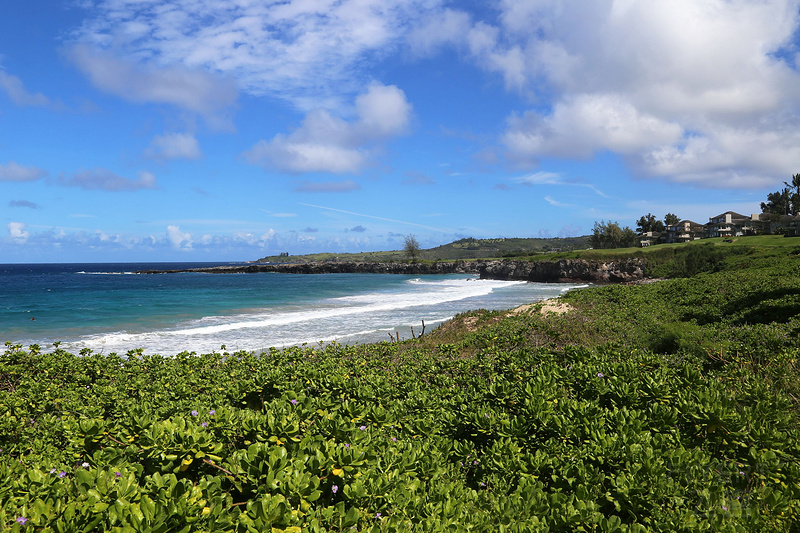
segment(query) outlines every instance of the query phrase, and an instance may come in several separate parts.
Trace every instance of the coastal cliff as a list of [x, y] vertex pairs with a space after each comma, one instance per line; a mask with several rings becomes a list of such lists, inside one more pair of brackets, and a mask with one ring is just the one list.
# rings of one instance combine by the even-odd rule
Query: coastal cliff
[[476, 263], [481, 279], [516, 280], [543, 282], [563, 282], [584, 281], [600, 283], [617, 283], [637, 281], [645, 278], [644, 271], [644, 263], [637, 259], [628, 259], [617, 261], [592, 261], [580, 259], [566, 259], [551, 262], [545, 261], [512, 261], [508, 260], [482, 261]]
[[147, 270], [137, 272], [144, 274], [190, 272], [213, 273], [257, 273], [264, 272], [302, 274], [362, 273], [420, 275], [461, 273], [478, 275], [482, 279], [511, 280], [539, 282], [567, 282], [582, 281], [600, 283], [612, 283], [629, 282], [644, 279], [643, 262], [637, 259], [628, 259], [617, 261], [594, 261], [579, 259], [566, 259], [555, 261], [488, 260], [423, 263], [373, 262], [327, 262], [284, 264], [255, 263], [243, 265], [174, 270]]

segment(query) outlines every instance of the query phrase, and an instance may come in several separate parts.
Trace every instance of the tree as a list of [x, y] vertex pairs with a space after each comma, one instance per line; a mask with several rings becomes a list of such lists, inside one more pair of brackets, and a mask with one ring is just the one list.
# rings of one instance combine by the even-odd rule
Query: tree
[[791, 209], [790, 190], [788, 187], [780, 191], [769, 193], [767, 197], [767, 202], [761, 202], [760, 206], [763, 212], [778, 215], [785, 215], [789, 213]]
[[664, 222], [665, 226], [673, 226], [677, 225], [680, 221], [680, 218], [676, 215], [672, 213], [668, 213], [665, 215]]
[[790, 182], [784, 181], [786, 188], [767, 194], [767, 201], [760, 204], [762, 212], [779, 216], [786, 215], [797, 215], [800, 211], [800, 174], [794, 174]]
[[405, 235], [404, 242], [404, 251], [406, 255], [412, 262], [416, 262], [420, 252], [420, 246], [418, 242], [413, 234]]
[[593, 234], [590, 239], [593, 248], [601, 249], [606, 248], [614, 248], [631, 247], [636, 244], [636, 233], [629, 227], [621, 228], [617, 222], [594, 222]]
[[784, 182], [784, 184], [790, 189], [789, 200], [789, 213], [796, 216], [800, 211], [800, 174], [796, 174], [792, 176], [792, 183]]
[[640, 233], [653, 232], [659, 232], [664, 231], [664, 224], [659, 220], [657, 220], [655, 216], [650, 213], [646, 215], [641, 217], [637, 222], [637, 228]]

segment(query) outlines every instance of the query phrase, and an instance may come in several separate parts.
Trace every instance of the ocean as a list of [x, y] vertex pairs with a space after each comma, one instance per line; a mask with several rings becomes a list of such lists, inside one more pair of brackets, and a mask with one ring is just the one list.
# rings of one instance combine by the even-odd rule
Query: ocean
[[362, 343], [389, 340], [389, 333], [410, 339], [412, 326], [418, 335], [425, 321], [426, 332], [461, 312], [478, 309], [506, 309], [552, 297], [586, 285], [533, 283], [485, 280], [469, 275], [443, 275], [413, 276], [384, 274], [332, 274], [310, 275], [274, 273], [242, 274], [213, 274], [191, 273], [149, 275], [133, 273], [138, 270], [191, 268], [235, 263], [117, 263], [109, 264], [0, 264], [0, 342], [35, 344], [47, 350], [58, 340], [62, 349], [75, 353], [87, 348], [97, 353], [125, 353], [136, 348], [150, 354], [173, 355], [184, 351], [206, 353], [220, 349], [258, 351], [274, 347], [331, 342]]

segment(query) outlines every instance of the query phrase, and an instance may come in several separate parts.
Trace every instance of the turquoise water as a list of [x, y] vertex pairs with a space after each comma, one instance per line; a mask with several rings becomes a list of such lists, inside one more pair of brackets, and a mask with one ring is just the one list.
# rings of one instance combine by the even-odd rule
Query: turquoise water
[[388, 333], [399, 332], [402, 338], [410, 338], [412, 326], [418, 334], [424, 319], [427, 330], [461, 312], [474, 309], [505, 309], [558, 295], [581, 285], [528, 283], [481, 280], [469, 275], [413, 276], [365, 274], [294, 275], [269, 273], [249, 274], [209, 274], [191, 273], [156, 275], [132, 274], [136, 270], [155, 268], [184, 268], [211, 264], [142, 263], [136, 264], [66, 264], [0, 265], [0, 341], [46, 346], [60, 340], [64, 349], [77, 352], [86, 347], [100, 353], [123, 353], [140, 347], [148, 353], [174, 354], [183, 351], [208, 352], [226, 346], [227, 350], [255, 350], [299, 344], [335, 341], [352, 343], [388, 340]]

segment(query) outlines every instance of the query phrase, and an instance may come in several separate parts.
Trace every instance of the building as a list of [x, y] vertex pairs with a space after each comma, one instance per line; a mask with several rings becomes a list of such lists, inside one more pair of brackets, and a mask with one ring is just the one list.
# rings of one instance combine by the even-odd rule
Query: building
[[728, 211], [719, 215], [710, 218], [706, 226], [705, 236], [710, 238], [719, 237], [734, 237], [746, 235], [751, 235], [755, 233], [754, 222], [758, 222], [759, 215], [746, 216], [732, 211]]
[[666, 226], [666, 230], [663, 236], [663, 242], [670, 243], [681, 243], [703, 238], [706, 232], [706, 226], [702, 224], [689, 220], [683, 220], [675, 225]]
[[637, 239], [639, 247], [645, 247], [661, 243], [682, 243], [698, 239], [720, 237], [727, 238], [761, 234], [782, 234], [788, 237], [800, 236], [800, 215], [780, 215], [768, 213], [753, 214], [748, 216], [731, 211], [727, 211], [714, 217], [709, 218], [709, 222], [705, 225], [689, 220], [682, 220], [678, 224], [666, 226], [664, 232], [646, 232], [638, 234]]
[[654, 244], [658, 244], [660, 240], [659, 238], [662, 233], [658, 232], [649, 231], [647, 232], [639, 233], [637, 236], [637, 242], [639, 247], [646, 247]]

